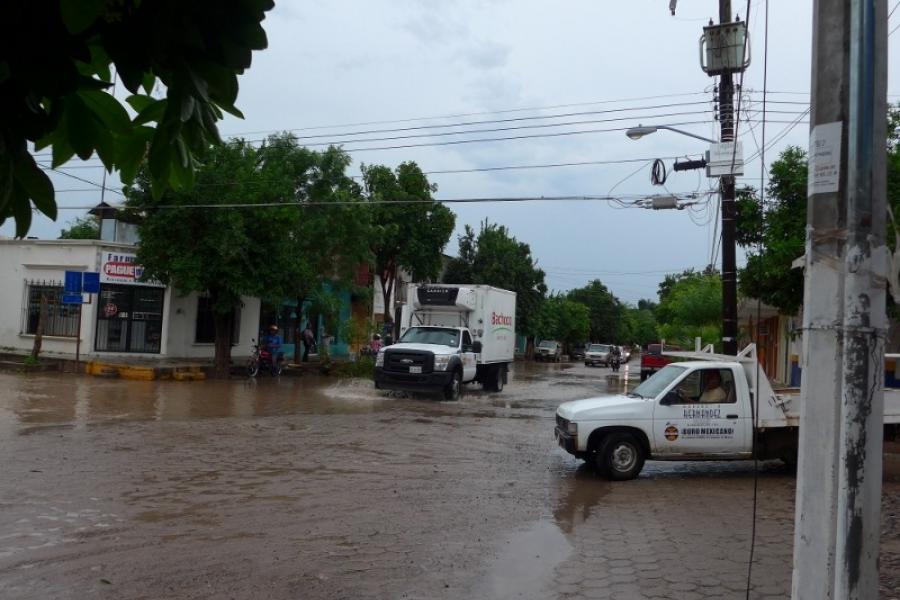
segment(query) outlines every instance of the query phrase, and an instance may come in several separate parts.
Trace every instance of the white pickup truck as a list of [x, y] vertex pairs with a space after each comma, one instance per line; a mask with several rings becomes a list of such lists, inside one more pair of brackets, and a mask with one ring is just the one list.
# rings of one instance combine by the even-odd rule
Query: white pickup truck
[[[640, 473], [646, 460], [739, 460], [753, 458], [754, 407], [758, 408], [756, 423], [756, 457], [763, 459], [781, 459], [789, 464], [796, 463], [800, 409], [800, 393], [776, 394], [766, 376], [758, 366], [755, 346], [749, 345], [738, 357], [701, 352], [669, 352], [665, 354], [687, 361], [669, 364], [628, 393], [562, 403], [557, 409], [555, 435], [560, 446], [578, 458], [592, 462], [601, 473], [614, 480], [632, 479]], [[900, 429], [900, 390], [885, 390], [884, 422], [887, 435], [896, 435]]]

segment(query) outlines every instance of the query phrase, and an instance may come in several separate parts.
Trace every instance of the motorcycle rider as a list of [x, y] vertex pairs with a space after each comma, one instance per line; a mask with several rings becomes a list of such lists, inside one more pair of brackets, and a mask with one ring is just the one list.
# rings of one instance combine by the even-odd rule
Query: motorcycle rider
[[621, 353], [619, 348], [617, 345], [613, 345], [610, 351], [610, 364], [613, 371], [618, 371], [621, 361]]
[[277, 374], [277, 365], [282, 356], [281, 352], [282, 340], [281, 336], [279, 334], [279, 329], [276, 324], [272, 324], [269, 328], [269, 334], [265, 340], [265, 347], [270, 356], [270, 367], [273, 374]]

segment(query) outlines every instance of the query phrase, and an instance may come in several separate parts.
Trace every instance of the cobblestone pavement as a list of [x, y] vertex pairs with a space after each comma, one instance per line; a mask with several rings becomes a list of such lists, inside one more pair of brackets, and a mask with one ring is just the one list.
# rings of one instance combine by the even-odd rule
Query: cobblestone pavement
[[[472, 389], [457, 403], [374, 392], [369, 382], [301, 379], [191, 383], [118, 381], [80, 378], [0, 376], [0, 452], [4, 458], [0, 483], [0, 598], [192, 599], [197, 598], [349, 599], [366, 598], [452, 599], [463, 598], [744, 598], [751, 535], [754, 479], [753, 463], [650, 463], [638, 480], [614, 484], [600, 479], [553, 445], [553, 414], [558, 403], [617, 388], [607, 369], [517, 364], [513, 379], [501, 395]], [[758, 478], [758, 512], [751, 598], [787, 598], [790, 590], [794, 478], [776, 463], [765, 463]], [[900, 575], [900, 476], [885, 481], [882, 554], [882, 598], [897, 598]]]

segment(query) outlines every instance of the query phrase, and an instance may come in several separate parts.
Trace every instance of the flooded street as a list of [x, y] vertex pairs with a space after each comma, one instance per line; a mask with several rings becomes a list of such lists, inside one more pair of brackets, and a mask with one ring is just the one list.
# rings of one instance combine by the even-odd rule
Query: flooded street
[[[607, 379], [609, 369], [517, 363], [504, 392], [491, 395], [472, 385], [457, 403], [374, 391], [371, 381], [306, 377], [218, 382], [141, 382], [65, 376], [0, 374], [0, 450], [4, 459], [0, 484], [0, 598], [178, 598], [354, 599], [359, 598], [744, 598], [751, 535], [754, 480], [753, 463], [649, 463], [637, 481], [614, 483], [603, 480], [554, 445], [554, 411], [560, 402], [620, 389], [621, 382]], [[789, 598], [795, 478], [776, 462], [760, 465], [752, 598]], [[884, 487], [882, 598], [896, 598], [900, 575], [900, 478], [888, 478]]]

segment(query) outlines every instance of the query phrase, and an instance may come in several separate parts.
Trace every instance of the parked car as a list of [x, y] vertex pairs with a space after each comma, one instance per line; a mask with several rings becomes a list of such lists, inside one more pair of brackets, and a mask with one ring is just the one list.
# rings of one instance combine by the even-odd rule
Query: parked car
[[585, 353], [584, 362], [585, 366], [594, 366], [599, 365], [608, 366], [609, 362], [609, 357], [612, 347], [610, 344], [590, 344]]
[[541, 361], [560, 362], [562, 354], [562, 345], [560, 342], [553, 340], [542, 340], [536, 348], [534, 357], [536, 361]]
[[656, 372], [672, 362], [672, 358], [662, 355], [663, 351], [680, 351], [680, 347], [666, 344], [663, 350], [662, 345], [658, 343], [648, 344], [641, 354], [641, 361], [640, 365], [641, 381], [645, 380]]

